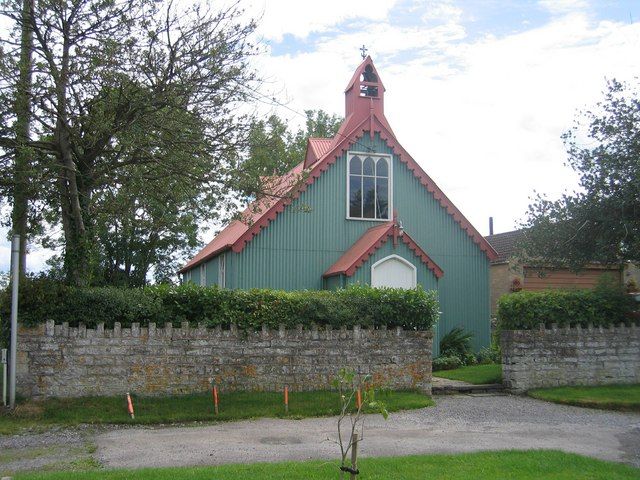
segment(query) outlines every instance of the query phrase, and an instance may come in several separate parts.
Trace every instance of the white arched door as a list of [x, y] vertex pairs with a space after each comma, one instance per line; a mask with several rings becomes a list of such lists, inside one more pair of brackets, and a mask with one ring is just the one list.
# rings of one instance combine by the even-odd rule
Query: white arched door
[[371, 285], [374, 287], [381, 287], [404, 288], [406, 289], [415, 288], [417, 283], [417, 271], [415, 266], [404, 258], [394, 254], [384, 258], [373, 264], [371, 268]]

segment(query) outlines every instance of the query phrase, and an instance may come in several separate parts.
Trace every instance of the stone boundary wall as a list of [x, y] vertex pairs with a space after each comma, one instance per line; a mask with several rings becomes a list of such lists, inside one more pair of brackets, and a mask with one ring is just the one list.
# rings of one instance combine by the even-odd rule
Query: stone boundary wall
[[508, 389], [515, 393], [521, 393], [530, 389], [572, 385], [596, 385], [640, 383], [640, 326], [636, 325], [626, 326], [622, 324], [608, 328], [596, 327], [581, 328], [579, 325], [571, 328], [558, 328], [554, 325], [550, 330], [541, 325], [538, 330], [520, 330], [502, 331], [501, 336], [501, 344], [503, 360], [503, 382]]
[[81, 324], [75, 328], [49, 321], [35, 328], [20, 327], [18, 337], [17, 383], [20, 394], [30, 397], [72, 397], [92, 395], [120, 395], [128, 391], [144, 395], [178, 394], [207, 391], [213, 379], [223, 390], [281, 390], [286, 383], [293, 390], [328, 389], [339, 368], [350, 367], [362, 374], [371, 374], [373, 383], [396, 389], [416, 388], [430, 395], [431, 389], [432, 332], [396, 329], [364, 329], [357, 326], [350, 330], [325, 328], [270, 329], [264, 326], [261, 331], [242, 331], [233, 326], [228, 331], [218, 328], [208, 329], [202, 324], [195, 327], [184, 321], [179, 329], [168, 324], [161, 328], [152, 323], [146, 328], [134, 322], [130, 328], [123, 328], [117, 322], [112, 329], [105, 329], [102, 323], [92, 330]]

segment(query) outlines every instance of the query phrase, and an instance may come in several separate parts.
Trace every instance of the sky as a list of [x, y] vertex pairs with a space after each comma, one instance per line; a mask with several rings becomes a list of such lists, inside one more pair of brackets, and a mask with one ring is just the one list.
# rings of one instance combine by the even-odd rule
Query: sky
[[[254, 62], [265, 81], [265, 94], [275, 96], [285, 107], [261, 105], [262, 112], [273, 111], [295, 126], [302, 125], [304, 109], [321, 109], [338, 115], [344, 115], [344, 89], [360, 61], [360, 46], [365, 45], [386, 88], [385, 113], [399, 141], [481, 233], [488, 234], [488, 218], [493, 215], [495, 233], [516, 229], [536, 191], [553, 198], [577, 188], [577, 174], [564, 165], [567, 157], [560, 135], [572, 126], [579, 112], [594, 106], [600, 100], [608, 78], [638, 83], [640, 76], [640, 0], [533, 0], [529, 1], [467, 0], [325, 0], [318, 2], [295, 0], [240, 0], [248, 16], [259, 17], [258, 35], [265, 51]], [[29, 257], [30, 270], [40, 270], [50, 253], [32, 247]], [[0, 270], [8, 269], [10, 247], [3, 234], [0, 240]], [[202, 240], [208, 242], [212, 233], [203, 233]]]

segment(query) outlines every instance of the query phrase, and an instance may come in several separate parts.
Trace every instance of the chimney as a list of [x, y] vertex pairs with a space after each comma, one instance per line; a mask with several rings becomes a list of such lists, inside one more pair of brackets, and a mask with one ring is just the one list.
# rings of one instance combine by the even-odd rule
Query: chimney
[[493, 223], [493, 217], [489, 217], [489, 235], [493, 235], [494, 234]]

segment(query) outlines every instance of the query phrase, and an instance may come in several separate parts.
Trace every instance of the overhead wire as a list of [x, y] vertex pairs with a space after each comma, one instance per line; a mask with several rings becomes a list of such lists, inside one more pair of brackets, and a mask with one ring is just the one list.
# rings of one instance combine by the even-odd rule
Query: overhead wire
[[[270, 98], [263, 94], [253, 89], [249, 89], [253, 92], [258, 96], [267, 99], [267, 103], [281, 107], [286, 109], [297, 115], [298, 115], [306, 120], [308, 117], [306, 114], [302, 113], [291, 107], [279, 101], [273, 97]], [[374, 148], [368, 145], [366, 145], [357, 140], [355, 140], [337, 131], [336, 134], [346, 139], [352, 140], [354, 144], [356, 144], [366, 149], [366, 151], [371, 153], [376, 152]]]

